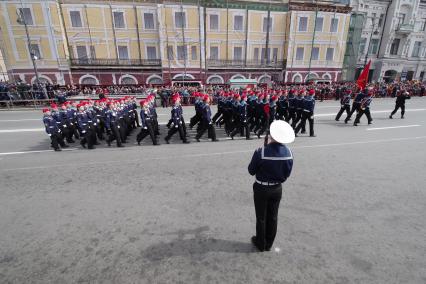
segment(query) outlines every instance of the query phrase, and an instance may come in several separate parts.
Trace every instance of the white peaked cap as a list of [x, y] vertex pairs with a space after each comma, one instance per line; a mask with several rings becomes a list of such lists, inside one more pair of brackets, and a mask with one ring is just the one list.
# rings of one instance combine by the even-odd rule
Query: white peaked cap
[[270, 126], [270, 134], [273, 139], [279, 143], [284, 144], [286, 144], [294, 142], [295, 138], [295, 134], [293, 128], [286, 122], [282, 120], [274, 120]]

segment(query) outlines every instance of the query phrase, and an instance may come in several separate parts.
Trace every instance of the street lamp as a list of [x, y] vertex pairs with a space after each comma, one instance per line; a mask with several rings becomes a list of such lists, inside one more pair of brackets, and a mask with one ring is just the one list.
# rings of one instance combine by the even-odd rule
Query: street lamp
[[38, 90], [42, 92], [44, 97], [45, 97], [44, 91], [41, 87], [39, 78], [39, 74], [37, 68], [36, 61], [38, 57], [35, 53], [35, 51], [31, 48], [31, 44], [28, 27], [23, 13], [23, 9], [18, 9], [17, 12], [17, 17], [18, 15], [17, 22], [22, 25], [24, 25], [27, 39], [28, 51], [29, 49], [30, 56], [33, 66], [34, 71], [36, 78], [36, 83]]

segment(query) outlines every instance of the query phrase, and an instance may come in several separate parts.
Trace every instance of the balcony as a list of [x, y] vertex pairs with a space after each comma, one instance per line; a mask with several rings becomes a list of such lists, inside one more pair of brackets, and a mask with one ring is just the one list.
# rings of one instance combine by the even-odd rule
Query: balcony
[[96, 66], [96, 67], [119, 68], [129, 68], [152, 67], [161, 67], [161, 59], [92, 59], [88, 58], [86, 59], [71, 59], [70, 62], [72, 67], [88, 67], [92, 68]]
[[235, 68], [256, 69], [285, 69], [286, 60], [278, 61], [270, 61], [270, 62], [255, 60], [246, 60], [248, 61], [240, 60], [225, 60], [211, 59], [207, 59], [207, 64], [208, 68], [216, 69], [222, 69], [220, 68], [229, 69]]
[[410, 24], [403, 24], [399, 25], [396, 29], [396, 33], [400, 34], [407, 35], [414, 31], [414, 25]]

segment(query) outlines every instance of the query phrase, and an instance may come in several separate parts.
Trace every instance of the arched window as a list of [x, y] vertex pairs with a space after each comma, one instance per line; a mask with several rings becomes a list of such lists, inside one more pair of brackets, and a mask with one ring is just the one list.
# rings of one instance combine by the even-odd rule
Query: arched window
[[124, 85], [136, 85], [137, 83], [134, 78], [133, 78], [129, 76], [125, 76], [127, 77], [123, 77], [121, 80], [121, 84]]
[[295, 76], [294, 74], [292, 81], [295, 83], [301, 83], [302, 81], [302, 76], [300, 74], [296, 74]]
[[159, 85], [163, 84], [163, 80], [162, 79], [157, 77], [152, 77], [154, 78], [151, 78], [147, 81], [149, 85], [150, 84]]
[[89, 77], [84, 78], [82, 79], [80, 84], [83, 85], [97, 85], [97, 82], [95, 78]]
[[271, 77], [266, 75], [265, 75], [261, 77], [260, 76], [259, 83], [261, 84], [265, 84], [271, 82]]
[[222, 77], [217, 75], [212, 75], [214, 76], [211, 76], [207, 79], [207, 83], [210, 84], [223, 84], [224, 82], [224, 81]]

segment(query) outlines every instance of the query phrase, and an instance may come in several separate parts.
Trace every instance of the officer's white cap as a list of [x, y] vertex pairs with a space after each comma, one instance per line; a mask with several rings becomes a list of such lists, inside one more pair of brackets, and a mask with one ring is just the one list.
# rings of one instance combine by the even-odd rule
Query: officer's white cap
[[284, 144], [286, 144], [294, 142], [295, 138], [295, 134], [293, 128], [286, 122], [282, 120], [274, 120], [270, 126], [270, 134], [273, 139], [279, 143]]

